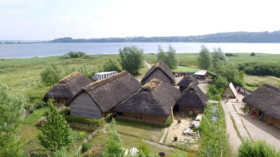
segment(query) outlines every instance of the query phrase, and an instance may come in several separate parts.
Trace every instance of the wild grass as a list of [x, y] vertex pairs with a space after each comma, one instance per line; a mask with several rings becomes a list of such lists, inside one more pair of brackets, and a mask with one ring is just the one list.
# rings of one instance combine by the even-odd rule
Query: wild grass
[[254, 90], [262, 85], [266, 83], [276, 86], [279, 86], [280, 88], [280, 78], [279, 78], [272, 76], [259, 76], [245, 75], [244, 79], [245, 79], [247, 89], [251, 90], [250, 91]]
[[29, 114], [24, 118], [23, 123], [26, 124], [34, 124], [49, 111], [49, 107], [45, 107], [41, 108], [37, 110], [36, 110], [31, 114]]
[[197, 68], [195, 67], [180, 66], [179, 66], [177, 66], [177, 68], [171, 71], [176, 72], [183, 72], [181, 73], [190, 72], [195, 72]]

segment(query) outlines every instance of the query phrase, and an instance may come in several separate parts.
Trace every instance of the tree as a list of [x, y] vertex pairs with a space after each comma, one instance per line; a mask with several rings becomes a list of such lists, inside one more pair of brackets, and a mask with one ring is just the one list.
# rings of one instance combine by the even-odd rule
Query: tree
[[174, 69], [176, 68], [178, 64], [178, 60], [176, 56], [176, 52], [175, 48], [173, 48], [170, 44], [167, 52], [165, 52], [159, 45], [157, 57], [158, 61], [160, 60], [164, 62], [169, 68]]
[[40, 128], [41, 132], [42, 133], [38, 135], [39, 142], [40, 140], [41, 145], [52, 152], [55, 152], [62, 149], [63, 148], [67, 148], [71, 145], [72, 141], [71, 134], [71, 130], [65, 119], [60, 114], [57, 108], [52, 104], [52, 100], [48, 101], [50, 111], [48, 112], [46, 118], [47, 120], [46, 125]]
[[199, 54], [198, 61], [198, 65], [200, 68], [208, 70], [211, 66], [211, 59], [209, 51], [203, 44], [201, 47], [201, 50]]
[[21, 115], [23, 111], [24, 105], [26, 104], [26, 100], [22, 97], [19, 97], [14, 95], [10, 93], [8, 87], [0, 82], [0, 156], [10, 157], [19, 156], [23, 154], [23, 151], [21, 151], [20, 142], [19, 130], [19, 126], [21, 122]]
[[256, 56], [255, 52], [251, 52], [250, 56], [251, 55], [252, 56]]
[[107, 138], [105, 145], [105, 148], [103, 152], [102, 151], [102, 156], [105, 157], [122, 157], [124, 152], [123, 151], [122, 146], [122, 142], [120, 137], [118, 133], [116, 128], [116, 124], [114, 119], [112, 119], [111, 123], [107, 125], [106, 130], [108, 135]]
[[136, 46], [128, 47], [125, 46], [123, 49], [119, 49], [119, 53], [121, 60], [121, 65], [124, 70], [126, 70], [132, 74], [135, 75], [139, 74], [139, 70], [141, 67], [143, 60], [143, 51], [142, 49], [138, 49]]
[[103, 70], [106, 71], [116, 71], [120, 72], [121, 70], [119, 66], [118, 66], [116, 62], [115, 63], [112, 59], [108, 59], [110, 60], [103, 65]]
[[58, 82], [60, 79], [60, 71], [55, 65], [51, 65], [53, 66], [48, 67], [43, 71], [40, 73], [42, 82], [46, 84], [46, 85], [50, 85], [54, 86], [54, 84]]
[[225, 55], [221, 49], [220, 48], [216, 49], [214, 47], [214, 52], [212, 54], [212, 58], [213, 68], [215, 69], [217, 67], [217, 63], [220, 62], [226, 62], [227, 60], [227, 59]]

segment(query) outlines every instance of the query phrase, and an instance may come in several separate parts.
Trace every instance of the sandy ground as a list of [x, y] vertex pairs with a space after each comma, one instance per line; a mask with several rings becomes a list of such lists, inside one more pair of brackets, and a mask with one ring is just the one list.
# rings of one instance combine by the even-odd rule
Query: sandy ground
[[[166, 139], [165, 144], [170, 145], [174, 145], [179, 144], [179, 145], [187, 143], [187, 141], [189, 141], [192, 139], [194, 139], [194, 143], [197, 143], [198, 138], [196, 133], [194, 136], [187, 135], [183, 135], [183, 132], [184, 130], [189, 128], [191, 122], [193, 121], [191, 117], [179, 115], [178, 114], [173, 118], [175, 118], [174, 122], [170, 125], [168, 129], [168, 133]], [[192, 144], [194, 145], [190, 145], [190, 149], [197, 149], [199, 148], [197, 144]], [[175, 137], [177, 137], [177, 141], [175, 143], [174, 138]], [[182, 120], [181, 121], [181, 123], [178, 123], [178, 119]]]
[[244, 124], [252, 138], [252, 139], [257, 140], [263, 140], [267, 142], [269, 144], [280, 150], [280, 130], [274, 127], [269, 125], [264, 122], [257, 119], [258, 118], [252, 119], [250, 113], [248, 115], [243, 113], [241, 110], [244, 104], [241, 102], [243, 98], [243, 96], [239, 94], [238, 99], [240, 103], [235, 103], [235, 107], [237, 111], [244, 123]]

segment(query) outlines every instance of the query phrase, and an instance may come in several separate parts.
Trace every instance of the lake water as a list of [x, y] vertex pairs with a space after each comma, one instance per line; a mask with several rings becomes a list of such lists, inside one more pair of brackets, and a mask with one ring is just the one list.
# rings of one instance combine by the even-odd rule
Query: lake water
[[134, 45], [144, 50], [144, 53], [156, 53], [159, 45], [161, 45], [164, 50], [167, 50], [169, 44], [175, 47], [177, 53], [199, 53], [201, 45], [205, 45], [209, 49], [212, 51], [214, 47], [220, 47], [224, 52], [241, 53], [252, 53], [250, 52], [263, 53], [280, 54], [280, 43], [182, 43], [158, 43], [154, 42], [152, 43], [47, 43], [25, 44], [0, 44], [0, 58], [25, 58], [39, 56], [37, 57], [49, 56], [53, 56], [62, 55], [70, 51], [80, 51], [84, 52], [88, 54], [117, 54], [119, 49], [125, 46], [130, 46]]

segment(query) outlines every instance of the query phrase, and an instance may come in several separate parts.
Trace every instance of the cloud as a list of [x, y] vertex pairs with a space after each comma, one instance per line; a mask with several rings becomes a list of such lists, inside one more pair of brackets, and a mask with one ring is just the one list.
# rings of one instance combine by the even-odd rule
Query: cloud
[[43, 4], [41, 0], [0, 0], [0, 4], [13, 5], [27, 5], [34, 8], [39, 8], [43, 7]]

